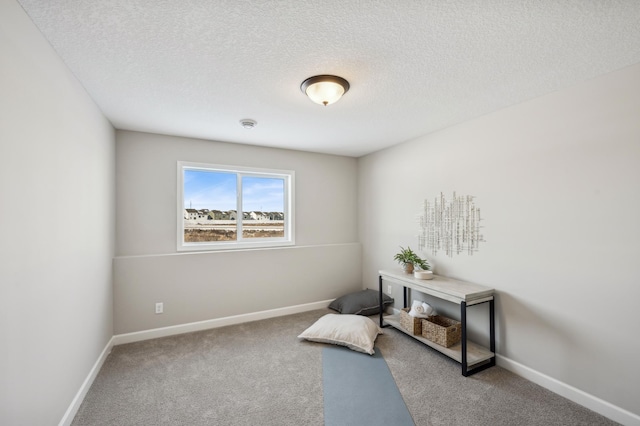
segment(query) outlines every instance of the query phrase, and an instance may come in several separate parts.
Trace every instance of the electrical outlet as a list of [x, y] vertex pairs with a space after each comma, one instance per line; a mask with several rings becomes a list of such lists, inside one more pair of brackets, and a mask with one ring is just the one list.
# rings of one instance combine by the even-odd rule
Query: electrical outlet
[[163, 312], [163, 303], [161, 302], [157, 302], [155, 306], [155, 313], [158, 314], [162, 314]]
[[388, 285], [387, 288], [387, 294], [390, 295], [392, 294], [392, 285]]

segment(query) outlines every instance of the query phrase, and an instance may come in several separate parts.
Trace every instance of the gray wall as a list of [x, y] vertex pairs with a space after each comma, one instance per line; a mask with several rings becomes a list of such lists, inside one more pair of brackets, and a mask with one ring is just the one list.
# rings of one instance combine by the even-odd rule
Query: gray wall
[[572, 87], [361, 158], [359, 162], [359, 238], [363, 248], [363, 277], [368, 287], [375, 287], [377, 269], [397, 267], [392, 258], [399, 245], [417, 247], [417, 219], [424, 199], [432, 200], [441, 193], [475, 196], [482, 213], [486, 241], [473, 256], [423, 253], [434, 264], [437, 273], [494, 287], [497, 291], [498, 352], [505, 360], [511, 360], [634, 413], [640, 414], [638, 391], [640, 372], [636, 367], [640, 346], [637, 336], [640, 271], [636, 265], [640, 256], [640, 166], [640, 64]]
[[[117, 131], [117, 256], [114, 262], [114, 291], [115, 333], [120, 334], [225, 317], [327, 300], [362, 287], [356, 214], [357, 160], [353, 158], [125, 131]], [[295, 247], [255, 251], [251, 250], [199, 253], [176, 253], [177, 164], [178, 160], [205, 163], [234, 165], [295, 171]], [[155, 302], [164, 302], [165, 313], [159, 316], [154, 313]]]
[[112, 336], [112, 263], [115, 229], [115, 134], [111, 126], [16, 2], [12, 0], [0, 2], [0, 156], [0, 263], [0, 425], [51, 425], [60, 422], [86, 377]]

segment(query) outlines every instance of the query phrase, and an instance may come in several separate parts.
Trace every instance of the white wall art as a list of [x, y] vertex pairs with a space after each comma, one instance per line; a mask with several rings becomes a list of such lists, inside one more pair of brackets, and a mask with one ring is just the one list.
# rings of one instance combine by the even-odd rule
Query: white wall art
[[420, 250], [429, 249], [435, 256], [438, 251], [444, 251], [450, 258], [455, 254], [466, 253], [470, 255], [479, 250], [479, 243], [485, 241], [480, 231], [482, 227], [481, 222], [480, 210], [475, 204], [473, 195], [459, 196], [454, 192], [451, 200], [447, 200], [442, 192], [433, 202], [424, 200], [422, 213], [419, 217], [420, 231], [418, 242]]

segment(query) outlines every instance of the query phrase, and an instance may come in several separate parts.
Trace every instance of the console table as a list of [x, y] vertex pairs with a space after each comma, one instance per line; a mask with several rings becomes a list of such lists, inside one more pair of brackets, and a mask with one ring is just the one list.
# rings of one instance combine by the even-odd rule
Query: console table
[[[495, 365], [495, 348], [494, 289], [480, 285], [448, 278], [436, 275], [430, 280], [423, 280], [417, 279], [411, 274], [407, 274], [400, 270], [379, 270], [380, 327], [392, 326], [438, 351], [461, 363], [462, 373], [465, 377]], [[383, 280], [403, 286], [404, 307], [408, 307], [408, 290], [412, 289], [427, 295], [460, 305], [461, 338], [460, 342], [448, 348], [437, 344], [418, 335], [414, 335], [401, 326], [399, 315], [387, 315], [383, 317]], [[489, 302], [489, 327], [490, 347], [487, 348], [467, 340], [467, 307]]]

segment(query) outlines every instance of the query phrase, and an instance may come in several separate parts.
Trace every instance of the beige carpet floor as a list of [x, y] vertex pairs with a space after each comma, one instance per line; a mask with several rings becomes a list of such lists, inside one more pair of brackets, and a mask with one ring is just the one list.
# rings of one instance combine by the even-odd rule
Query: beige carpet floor
[[[322, 366], [322, 344], [300, 341], [296, 336], [329, 310], [318, 310], [288, 316], [117, 346], [109, 355], [73, 421], [73, 425], [323, 425]], [[376, 343], [388, 365], [416, 425], [563, 425], [616, 425], [602, 416], [498, 367], [494, 367], [467, 378], [462, 376], [458, 364], [396, 330], [385, 328]]]

